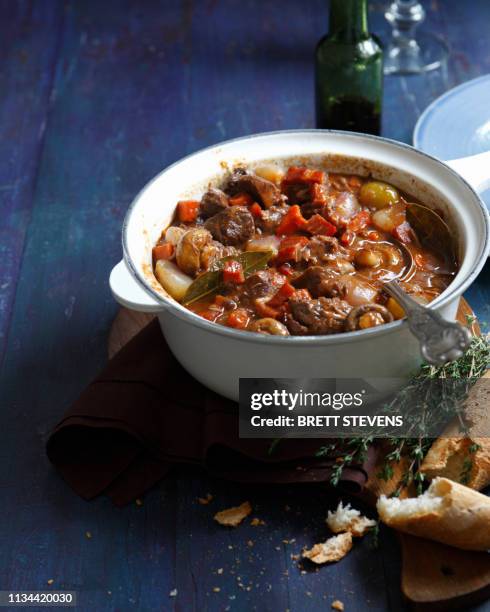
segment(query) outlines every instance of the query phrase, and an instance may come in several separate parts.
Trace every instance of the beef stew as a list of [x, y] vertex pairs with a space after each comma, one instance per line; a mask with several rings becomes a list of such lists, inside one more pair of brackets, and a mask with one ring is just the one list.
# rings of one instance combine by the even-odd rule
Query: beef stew
[[236, 169], [220, 188], [209, 188], [200, 200], [178, 201], [175, 219], [152, 250], [155, 276], [166, 291], [190, 310], [212, 322], [237, 329], [279, 336], [332, 334], [365, 329], [403, 318], [404, 312], [395, 300], [383, 292], [383, 282], [398, 278], [406, 292], [423, 303], [429, 303], [447, 287], [457, 272], [457, 262], [452, 248], [433, 247], [411, 226], [407, 212], [413, 199], [387, 183], [356, 175], [328, 173], [315, 168], [292, 166], [284, 173], [275, 167], [258, 168], [253, 172], [243, 168]]

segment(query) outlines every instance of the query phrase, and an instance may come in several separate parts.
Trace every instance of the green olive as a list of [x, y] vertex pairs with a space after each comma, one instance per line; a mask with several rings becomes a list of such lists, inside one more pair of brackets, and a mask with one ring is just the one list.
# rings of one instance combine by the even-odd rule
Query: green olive
[[359, 199], [362, 205], [372, 208], [381, 209], [388, 207], [399, 201], [399, 193], [395, 188], [388, 184], [378, 181], [371, 181], [364, 184], [361, 188], [359, 195]]

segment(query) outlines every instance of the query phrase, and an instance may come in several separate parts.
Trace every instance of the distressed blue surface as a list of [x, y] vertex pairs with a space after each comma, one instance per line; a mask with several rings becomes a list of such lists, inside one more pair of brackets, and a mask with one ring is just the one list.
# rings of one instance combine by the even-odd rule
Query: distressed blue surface
[[[105, 361], [107, 334], [116, 309], [107, 286], [108, 273], [120, 257], [120, 224], [129, 202], [142, 185], [161, 168], [189, 152], [227, 138], [265, 130], [313, 127], [312, 56], [315, 42], [325, 32], [327, 3], [322, 0], [269, 0], [95, 1], [1, 1], [0, 6], [0, 204], [0, 397], [2, 442], [0, 446], [0, 589], [23, 589], [60, 588], [78, 589], [80, 610], [290, 610], [294, 612], [328, 610], [332, 599], [342, 599], [347, 610], [405, 610], [399, 591], [399, 553], [394, 535], [382, 529], [380, 548], [373, 552], [365, 540], [340, 564], [302, 575], [290, 555], [323, 538], [325, 510], [337, 502], [317, 490], [258, 490], [213, 481], [196, 473], [175, 475], [146, 495], [143, 506], [115, 509], [105, 498], [87, 504], [76, 497], [56, 475], [45, 458], [44, 443], [50, 427]], [[409, 142], [416, 119], [427, 104], [450, 86], [490, 71], [486, 26], [490, 18], [490, 4], [485, 0], [466, 3], [431, 1], [427, 25], [445, 37], [454, 48], [447, 75], [389, 79], [385, 86], [384, 135]], [[210, 519], [216, 510], [250, 498], [266, 526], [223, 530]], [[490, 271], [488, 266], [466, 296], [482, 320], [489, 320]], [[371, 28], [381, 34], [385, 28], [381, 2], [371, 2]], [[200, 506], [195, 498], [210, 491], [216, 498], [210, 506]]]

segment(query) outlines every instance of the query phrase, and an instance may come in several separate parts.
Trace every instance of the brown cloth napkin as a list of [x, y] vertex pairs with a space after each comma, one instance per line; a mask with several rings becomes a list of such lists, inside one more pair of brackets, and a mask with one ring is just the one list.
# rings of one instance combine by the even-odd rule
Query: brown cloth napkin
[[[271, 484], [328, 483], [334, 459], [316, 459], [314, 454], [324, 442], [312, 439], [283, 439], [272, 454], [268, 454], [271, 441], [263, 439], [242, 439], [238, 437], [238, 405], [207, 389], [188, 374], [171, 354], [155, 319], [113, 357], [101, 373], [83, 392], [54, 430], [47, 442], [47, 456], [71, 487], [83, 498], [91, 499], [104, 492], [117, 505], [123, 505], [140, 496], [164, 476], [177, 464], [194, 464], [202, 467], [211, 475], [240, 482]], [[374, 466], [375, 458], [372, 451], [363, 465], [353, 465], [343, 471], [341, 485], [351, 493], [360, 492]]]

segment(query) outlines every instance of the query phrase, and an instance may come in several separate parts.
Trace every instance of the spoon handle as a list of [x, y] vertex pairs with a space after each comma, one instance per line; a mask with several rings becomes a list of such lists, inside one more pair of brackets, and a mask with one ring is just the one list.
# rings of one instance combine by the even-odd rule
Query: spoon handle
[[471, 334], [469, 330], [458, 322], [451, 322], [446, 320], [438, 313], [420, 304], [406, 293], [397, 281], [393, 280], [384, 284], [384, 289], [400, 303], [406, 313], [410, 331], [419, 339], [422, 355], [429, 364], [439, 366], [459, 358], [468, 347], [471, 340]]

